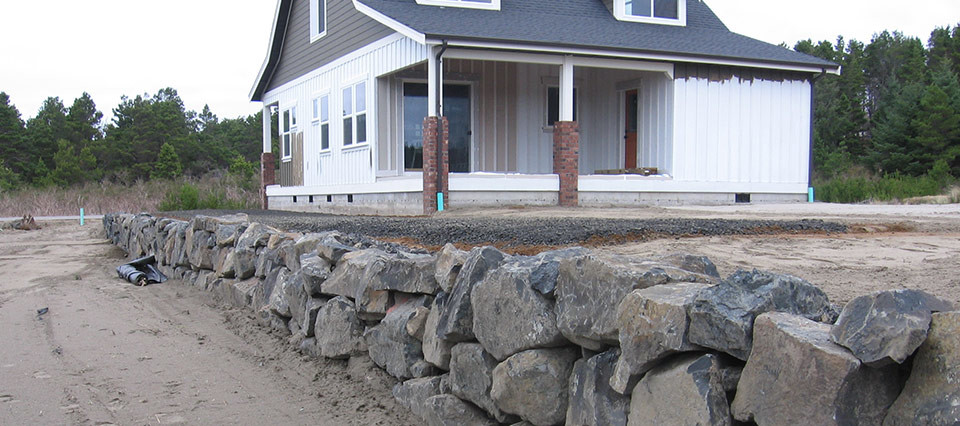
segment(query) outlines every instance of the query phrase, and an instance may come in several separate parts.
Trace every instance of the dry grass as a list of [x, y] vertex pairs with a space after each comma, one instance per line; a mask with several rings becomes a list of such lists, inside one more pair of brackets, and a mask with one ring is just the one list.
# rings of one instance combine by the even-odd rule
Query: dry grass
[[255, 187], [249, 190], [243, 188], [230, 176], [225, 176], [221, 173], [212, 173], [202, 178], [182, 178], [171, 181], [165, 180], [138, 181], [128, 185], [109, 183], [89, 183], [68, 188], [51, 187], [45, 188], [26, 188], [15, 191], [0, 193], [0, 217], [17, 217], [28, 214], [35, 216], [55, 216], [78, 215], [81, 207], [85, 209], [85, 214], [104, 214], [114, 212], [155, 212], [167, 193], [186, 183], [196, 185], [202, 194], [215, 192], [233, 200], [241, 200], [254, 206], [259, 204], [259, 196]]
[[913, 205], [926, 204], [953, 204], [960, 203], [960, 187], [956, 186], [953, 186], [943, 194], [930, 196], [914, 197], [902, 200], [903, 204]]

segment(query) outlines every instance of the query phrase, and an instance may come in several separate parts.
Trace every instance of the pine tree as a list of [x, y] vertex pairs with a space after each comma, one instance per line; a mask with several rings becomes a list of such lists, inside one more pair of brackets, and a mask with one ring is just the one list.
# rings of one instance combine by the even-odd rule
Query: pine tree
[[180, 176], [182, 169], [179, 156], [178, 156], [174, 147], [168, 143], [164, 143], [161, 148], [152, 174], [151, 175], [152, 178], [167, 179], [172, 179]]

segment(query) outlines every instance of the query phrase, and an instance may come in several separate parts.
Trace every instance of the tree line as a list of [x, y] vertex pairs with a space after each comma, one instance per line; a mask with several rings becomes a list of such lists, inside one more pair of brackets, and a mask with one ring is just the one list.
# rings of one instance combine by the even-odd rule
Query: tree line
[[261, 113], [234, 119], [220, 119], [205, 105], [200, 114], [186, 109], [176, 90], [166, 87], [153, 95], [145, 94], [131, 98], [124, 96], [113, 112], [111, 123], [103, 124], [103, 116], [88, 93], [84, 93], [68, 107], [57, 97], [46, 98], [35, 117], [24, 121], [7, 94], [0, 91], [0, 190], [9, 190], [26, 186], [43, 187], [53, 185], [67, 186], [92, 181], [109, 181], [125, 184], [140, 180], [178, 177], [182, 175], [200, 176], [212, 170], [229, 169], [247, 174], [257, 169], [261, 150]]
[[825, 75], [815, 82], [814, 143], [815, 176], [822, 181], [851, 174], [870, 174], [874, 176], [921, 176], [932, 174], [942, 178], [947, 175], [960, 176], [960, 26], [934, 29], [926, 43], [917, 38], [906, 36], [899, 32], [882, 32], [875, 35], [869, 43], [838, 38], [836, 42], [803, 40], [794, 45], [795, 50], [838, 63], [842, 66], [841, 75]]

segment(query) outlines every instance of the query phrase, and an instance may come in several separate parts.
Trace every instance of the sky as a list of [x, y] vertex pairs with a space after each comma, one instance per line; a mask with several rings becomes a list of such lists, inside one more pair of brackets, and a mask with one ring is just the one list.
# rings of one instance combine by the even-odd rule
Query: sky
[[[176, 89], [189, 110], [200, 111], [206, 103], [221, 119], [245, 116], [260, 111], [260, 104], [249, 102], [248, 94], [266, 55], [276, 0], [175, 0], [155, 1], [131, 0], [0, 0], [0, 90], [7, 93], [25, 120], [35, 115], [45, 98], [58, 95], [67, 107], [86, 90], [109, 121], [122, 95], [154, 94], [164, 86]], [[932, 29], [960, 24], [960, 0], [800, 0], [705, 0], [732, 31], [775, 44], [785, 42], [791, 46], [800, 39], [835, 40], [838, 35], [868, 42], [874, 34], [885, 29], [897, 30], [926, 42]]]

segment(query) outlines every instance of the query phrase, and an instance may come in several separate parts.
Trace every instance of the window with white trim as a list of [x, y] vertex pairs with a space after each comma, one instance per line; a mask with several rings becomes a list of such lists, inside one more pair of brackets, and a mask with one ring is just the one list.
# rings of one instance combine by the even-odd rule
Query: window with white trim
[[281, 116], [281, 127], [280, 131], [281, 141], [281, 159], [289, 159], [291, 156], [291, 141], [292, 135], [296, 133], [297, 124], [296, 111], [296, 106], [283, 110]]
[[686, 0], [615, 0], [614, 5], [614, 13], [617, 20], [672, 25], [678, 25], [683, 26], [686, 22]]
[[319, 144], [321, 152], [330, 150], [329, 105], [329, 95], [325, 94], [321, 96], [313, 99], [313, 124], [315, 131], [319, 138]]
[[366, 82], [364, 81], [343, 89], [342, 94], [343, 142], [344, 147], [367, 142], [366, 98]]
[[442, 6], [451, 7], [468, 8], [494, 10], [500, 10], [500, 0], [416, 0], [417, 3], [421, 5]]
[[310, 41], [313, 42], [326, 35], [327, 29], [327, 0], [310, 0]]

